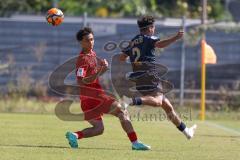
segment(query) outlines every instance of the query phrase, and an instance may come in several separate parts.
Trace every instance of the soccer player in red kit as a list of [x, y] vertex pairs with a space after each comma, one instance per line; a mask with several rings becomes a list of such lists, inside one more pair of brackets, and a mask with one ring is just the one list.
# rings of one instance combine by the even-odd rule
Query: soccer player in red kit
[[103, 134], [104, 128], [104, 124], [103, 126], [102, 116], [104, 113], [111, 114], [119, 118], [122, 127], [127, 134], [129, 139], [132, 143], [132, 150], [149, 150], [150, 146], [146, 145], [139, 141], [138, 142], [137, 136], [129, 119], [128, 112], [121, 109], [120, 103], [116, 101], [113, 97], [107, 95], [103, 90], [99, 82], [98, 77], [108, 70], [108, 64], [106, 59], [102, 60], [97, 60], [96, 54], [93, 50], [94, 42], [94, 36], [91, 28], [85, 27], [77, 33], [76, 37], [82, 48], [76, 63], [76, 75], [78, 84], [80, 87], [80, 92], [81, 108], [85, 115], [85, 120], [89, 122], [93, 127], [82, 129], [84, 130], [73, 132], [67, 132], [66, 137], [69, 143], [72, 148], [78, 148], [78, 139], [86, 138], [95, 136]]

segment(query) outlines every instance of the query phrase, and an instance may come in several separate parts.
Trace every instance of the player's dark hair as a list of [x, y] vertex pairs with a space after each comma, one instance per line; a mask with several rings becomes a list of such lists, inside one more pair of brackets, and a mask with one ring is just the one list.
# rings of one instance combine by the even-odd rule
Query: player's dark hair
[[76, 39], [79, 41], [83, 41], [82, 40], [85, 35], [93, 34], [93, 32], [91, 28], [89, 27], [84, 27], [84, 28], [79, 30], [76, 35]]
[[145, 15], [141, 17], [137, 20], [137, 22], [138, 26], [140, 30], [140, 31], [144, 31], [145, 30], [150, 26], [154, 24], [155, 20], [153, 16]]

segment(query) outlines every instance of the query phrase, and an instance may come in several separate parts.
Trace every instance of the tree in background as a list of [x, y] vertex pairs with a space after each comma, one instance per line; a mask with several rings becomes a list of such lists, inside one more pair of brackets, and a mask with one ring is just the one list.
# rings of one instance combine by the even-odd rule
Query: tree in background
[[[184, 15], [190, 18], [200, 18], [201, 6], [201, 0], [0, 0], [0, 16], [9, 16], [13, 14], [44, 14], [49, 8], [53, 7], [53, 4], [57, 2], [59, 8], [60, 8], [64, 11], [65, 15], [79, 16], [86, 12], [91, 16], [104, 17], [135, 17], [144, 14], [149, 14], [153, 15], [157, 17], [180, 17]], [[225, 13], [224, 8], [225, 0], [208, 0], [208, 14], [209, 18], [218, 19], [224, 19]]]
[[[86, 1], [82, 0], [59, 0], [59, 6], [62, 7], [65, 12], [74, 15], [80, 15], [87, 11], [89, 15], [101, 17], [135, 17], [146, 13], [160, 17], [181, 17], [185, 15], [191, 18], [199, 18], [201, 14], [200, 15], [201, 9], [201, 1], [191, 0], [90, 0]], [[225, 0], [212, 0], [208, 2], [208, 14], [209, 18], [219, 19], [223, 19], [225, 14], [224, 7]]]
[[46, 12], [52, 5], [52, 0], [0, 0], [0, 16], [10, 16], [13, 14], [41, 14]]

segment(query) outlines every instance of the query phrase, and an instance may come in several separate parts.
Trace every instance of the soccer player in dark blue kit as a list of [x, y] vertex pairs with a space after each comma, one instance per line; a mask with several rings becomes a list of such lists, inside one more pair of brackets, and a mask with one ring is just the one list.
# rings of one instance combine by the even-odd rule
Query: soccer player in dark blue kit
[[[156, 70], [155, 55], [155, 48], [164, 48], [168, 46], [178, 40], [181, 39], [184, 33], [180, 30], [177, 34], [167, 39], [161, 40], [157, 37], [153, 36], [155, 31], [154, 18], [151, 16], [142, 16], [137, 22], [138, 26], [140, 30], [140, 34], [136, 35], [130, 42], [128, 47], [122, 50], [122, 52], [119, 57], [119, 61], [126, 61], [129, 56], [132, 67], [134, 74], [128, 79], [134, 79], [134, 75], [138, 75], [135, 77], [140, 77], [138, 81], [136, 79], [136, 88], [141, 94], [141, 96], [132, 98], [124, 97], [122, 98], [125, 105], [124, 104], [125, 109], [129, 105], [146, 105], [156, 107], [162, 107], [165, 112], [166, 112], [167, 116], [176, 127], [185, 135], [187, 139], [191, 139], [194, 135], [195, 130], [197, 126], [193, 125], [192, 127], [188, 128], [176, 113], [172, 105], [169, 100], [165, 96], [163, 91], [162, 93], [162, 86], [161, 82], [162, 82], [160, 77], [156, 76], [158, 71]], [[141, 76], [142, 72], [144, 75], [141, 80]], [[146, 77], [147, 73], [149, 75]]]

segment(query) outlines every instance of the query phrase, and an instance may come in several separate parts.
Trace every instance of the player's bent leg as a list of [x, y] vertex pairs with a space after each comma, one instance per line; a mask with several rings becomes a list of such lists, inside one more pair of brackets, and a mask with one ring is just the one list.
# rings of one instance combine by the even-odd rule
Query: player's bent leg
[[168, 117], [177, 128], [185, 135], [187, 139], [189, 139], [193, 138], [195, 131], [197, 127], [197, 125], [195, 124], [191, 127], [190, 128], [186, 127], [186, 126], [179, 117], [174, 110], [174, 109], [170, 102], [167, 98], [164, 98], [162, 107], [166, 113]]
[[116, 114], [123, 110], [122, 107], [119, 102], [115, 101], [111, 104], [109, 111], [108, 110], [108, 114], [111, 114], [115, 116]]
[[130, 120], [129, 115], [127, 110], [123, 110], [122, 111], [121, 106], [116, 100], [112, 105], [111, 109], [112, 108], [116, 108], [113, 110], [112, 110], [111, 114], [119, 118], [119, 119], [121, 123], [122, 127], [126, 133], [133, 132], [134, 130]]
[[68, 141], [70, 146], [72, 147], [70, 148], [78, 148], [78, 142], [77, 140], [82, 138], [86, 138], [95, 136], [100, 135], [104, 132], [104, 127], [101, 117], [99, 118], [97, 118], [93, 120], [89, 120], [88, 122], [94, 127], [87, 128], [81, 131], [73, 132], [68, 132], [66, 133], [66, 137]]
[[134, 105], [138, 106], [147, 105], [155, 107], [160, 107], [162, 105], [162, 101], [164, 96], [162, 93], [158, 92], [155, 92], [151, 93], [151, 94], [139, 97], [137, 97], [129, 98], [125, 96], [124, 95], [120, 101], [123, 109], [125, 109], [130, 105]]
[[122, 110], [121, 107], [120, 103], [119, 103], [115, 101], [112, 105], [114, 109], [115, 107], [116, 109], [111, 114], [119, 118], [122, 127], [127, 134], [128, 137], [132, 144], [132, 149], [135, 150], [150, 150], [151, 148], [151, 147], [139, 141], [138, 140], [137, 135], [134, 130], [132, 124], [130, 120], [128, 111], [126, 110]]
[[163, 103], [163, 100], [165, 96], [164, 97], [163, 93], [159, 92], [154, 92], [149, 95], [143, 96], [141, 97], [143, 105], [149, 105], [153, 107], [161, 107]]
[[92, 127], [84, 129], [83, 131], [82, 129], [82, 132], [84, 136], [84, 138], [87, 138], [100, 135], [103, 134], [104, 130], [104, 125], [102, 119], [93, 119], [95, 120], [91, 120], [87, 121], [92, 125]]
[[156, 97], [152, 96], [145, 96], [141, 97], [142, 101], [143, 106], [144, 105], [148, 105], [154, 107], [158, 107], [162, 106], [163, 95], [160, 95]]
[[172, 105], [169, 100], [165, 97], [164, 96], [162, 107], [165, 112], [166, 113], [169, 120], [171, 120], [172, 123], [177, 127], [180, 125], [181, 121], [179, 117], [176, 113]]

